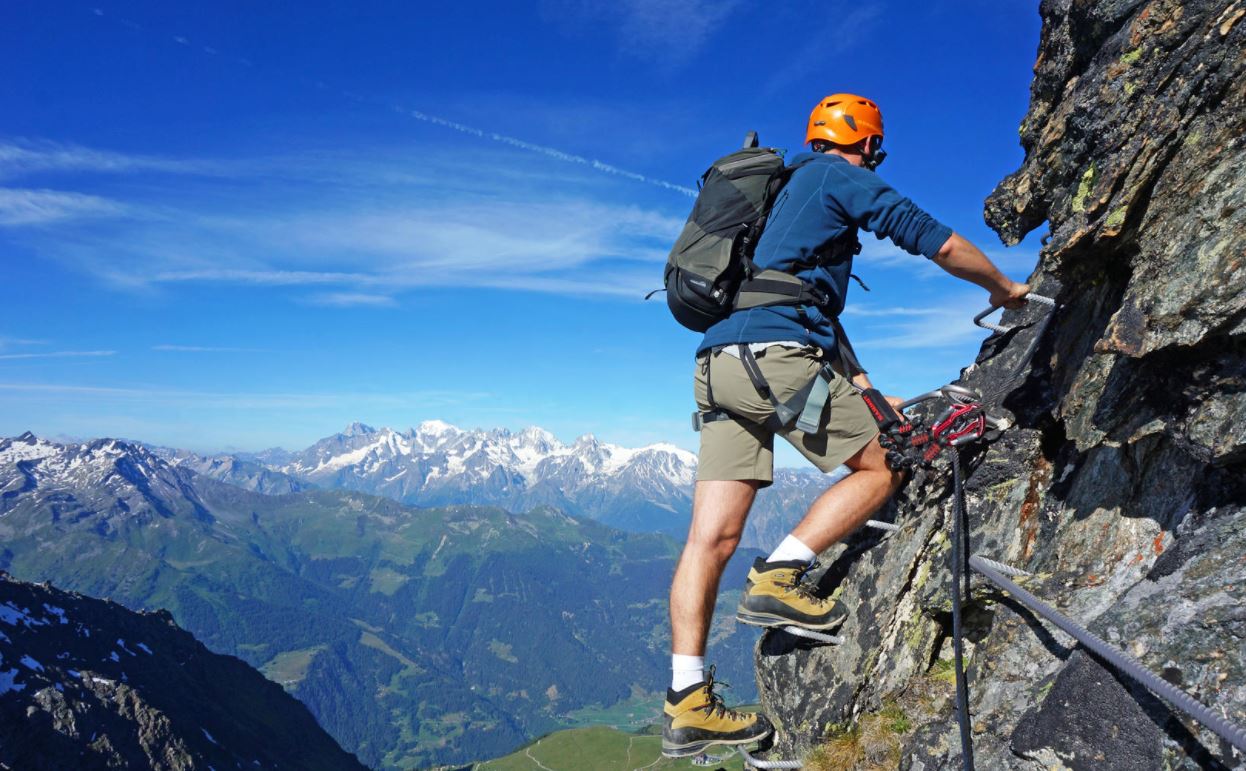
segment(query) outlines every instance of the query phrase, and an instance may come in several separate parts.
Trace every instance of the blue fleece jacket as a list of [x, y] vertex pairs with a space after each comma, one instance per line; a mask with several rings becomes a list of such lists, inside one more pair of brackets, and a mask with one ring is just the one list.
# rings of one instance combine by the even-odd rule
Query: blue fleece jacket
[[[838, 238], [855, 238], [860, 227], [882, 238], [887, 237], [907, 252], [933, 257], [953, 231], [899, 194], [873, 172], [853, 165], [837, 155], [801, 152], [788, 164], [796, 169], [778, 197], [753, 257], [758, 266], [790, 272], [812, 283], [833, 299], [829, 311], [836, 315], [844, 306], [852, 265], [852, 257], [829, 264], [809, 266], [812, 257]], [[818, 346], [833, 358], [837, 348], [831, 320], [815, 307], [769, 306], [736, 311], [708, 329], [697, 351], [728, 344], [791, 341]]]

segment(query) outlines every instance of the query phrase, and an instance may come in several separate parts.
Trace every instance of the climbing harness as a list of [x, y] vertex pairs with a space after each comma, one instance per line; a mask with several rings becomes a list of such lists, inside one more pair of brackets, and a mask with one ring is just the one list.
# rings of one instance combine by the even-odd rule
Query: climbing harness
[[[969, 571], [976, 571], [1025, 606], [1076, 639], [1082, 645], [1168, 703], [1186, 713], [1239, 750], [1246, 754], [1246, 732], [1181, 690], [1149, 671], [1139, 662], [1042, 601], [1008, 578], [1033, 575], [1028, 571], [970, 553], [969, 533], [963, 471], [956, 448], [988, 437], [990, 432], [1007, 430], [1007, 421], [988, 415], [985, 404], [995, 404], [1021, 381], [1058, 307], [1052, 299], [1030, 293], [1026, 300], [1043, 305], [1049, 310], [1034, 328], [1033, 336], [1010, 376], [982, 394], [954, 383], [904, 402], [897, 414], [877, 391], [869, 388], [861, 394], [880, 424], [880, 442], [888, 451], [888, 464], [895, 470], [910, 472], [930, 466], [943, 449], [948, 449], [952, 471], [952, 564], [953, 658], [956, 686], [955, 704], [964, 771], [974, 771], [972, 735], [968, 703], [968, 685], [964, 670], [962, 605], [969, 592]], [[936, 399], [945, 399], [949, 406], [928, 426], [917, 416], [903, 415], [905, 409]], [[801, 768], [800, 761], [763, 761], [754, 758], [741, 748], [736, 748], [747, 768]], [[781, 628], [786, 633], [828, 644], [843, 644], [843, 637], [790, 626]], [[988, 308], [974, 317], [975, 324], [1006, 336], [1017, 330], [982, 321], [996, 308]], [[894, 531], [900, 526], [871, 520], [868, 525]]]
[[[769, 430], [777, 433], [791, 426], [805, 433], [817, 433], [830, 393], [829, 386], [836, 376], [836, 370], [829, 361], [825, 362], [808, 382], [785, 401], [780, 401], [775, 395], [764, 375], [750, 344], [738, 344], [714, 349], [707, 353], [704, 362], [707, 390], [706, 398], [712, 408], [705, 411], [695, 411], [692, 415], [693, 430], [699, 432], [707, 424], [722, 420], [737, 419], [734, 414], [718, 405], [714, 399], [712, 381], [709, 375], [709, 358], [728, 349], [739, 359], [758, 394], [771, 403], [774, 412], [762, 425]], [[839, 366], [848, 374], [849, 380], [858, 373], [864, 372], [846, 333], [837, 319], [832, 319], [831, 323], [835, 333]]]

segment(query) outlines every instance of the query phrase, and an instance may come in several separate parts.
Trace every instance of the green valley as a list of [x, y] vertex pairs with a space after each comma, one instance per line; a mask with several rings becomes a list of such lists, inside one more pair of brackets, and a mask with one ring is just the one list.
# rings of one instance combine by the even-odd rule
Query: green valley
[[[330, 734], [369, 766], [395, 768], [466, 762], [503, 755], [532, 738], [569, 726], [642, 720], [647, 697], [655, 712], [668, 676], [665, 632], [666, 592], [679, 545], [665, 535], [626, 533], [544, 507], [522, 514], [472, 505], [423, 510], [361, 493], [314, 490], [278, 495], [251, 492], [169, 466], [132, 446], [117, 442], [92, 451], [109, 459], [99, 467], [66, 461], [65, 469], [93, 468], [80, 476], [60, 474], [26, 460], [0, 472], [0, 567], [14, 576], [113, 599], [135, 609], [164, 608], [211, 649], [240, 657], [303, 701]], [[751, 673], [752, 632], [726, 621], [715, 627], [712, 655], [725, 672]], [[724, 581], [741, 583], [750, 555], [741, 554]], [[751, 681], [736, 689], [750, 699]]]

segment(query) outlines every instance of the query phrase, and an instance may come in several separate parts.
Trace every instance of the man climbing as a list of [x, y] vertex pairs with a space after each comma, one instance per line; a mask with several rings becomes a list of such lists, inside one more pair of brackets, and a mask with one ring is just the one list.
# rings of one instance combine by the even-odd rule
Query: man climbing
[[[766, 737], [773, 729], [765, 716], [728, 710], [713, 689], [713, 669], [706, 673], [703, 658], [720, 576], [737, 546], [757, 490], [772, 483], [774, 437], [777, 432], [824, 473], [844, 464], [853, 472], [819, 496], [796, 527], [769, 557], [754, 562], [736, 615], [740, 622], [767, 627], [793, 625], [822, 631], [840, 625], [850, 611], [840, 603], [817, 595], [804, 579], [817, 555], [861, 526], [899, 487], [902, 475], [888, 467], [874, 418], [845, 376], [833, 370], [840, 343], [835, 320], [844, 305], [859, 228], [889, 239], [910, 253], [924, 255], [952, 275], [987, 289], [992, 306], [1020, 307], [1030, 287], [1006, 278], [979, 249], [896, 192], [873, 172], [884, 156], [882, 115], [874, 101], [840, 93], [821, 100], [810, 115], [806, 140], [813, 152], [799, 154], [790, 161], [791, 176], [775, 200], [753, 258], [758, 268], [785, 271], [815, 285], [829, 301], [821, 305], [771, 305], [737, 310], [708, 329], [696, 353], [695, 394], [701, 418], [701, 444], [690, 531], [673, 580], [670, 598], [673, 676], [664, 709], [663, 753], [671, 757], [697, 754], [712, 744], [746, 744]], [[816, 430], [804, 431], [776, 417], [776, 408], [805, 393], [818, 377], [826, 381], [825, 406], [812, 417]], [[860, 388], [872, 387], [863, 372], [852, 379]], [[809, 429], [807, 409], [800, 422]]]

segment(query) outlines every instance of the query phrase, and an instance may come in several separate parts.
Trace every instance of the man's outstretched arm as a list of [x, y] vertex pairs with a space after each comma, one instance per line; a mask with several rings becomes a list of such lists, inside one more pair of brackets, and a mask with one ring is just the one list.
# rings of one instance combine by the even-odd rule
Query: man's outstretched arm
[[1016, 309], [1023, 305], [1025, 296], [1031, 291], [1028, 284], [1015, 282], [1005, 276], [983, 252], [966, 239], [954, 232], [931, 259], [951, 275], [978, 285], [989, 292], [991, 305]]

